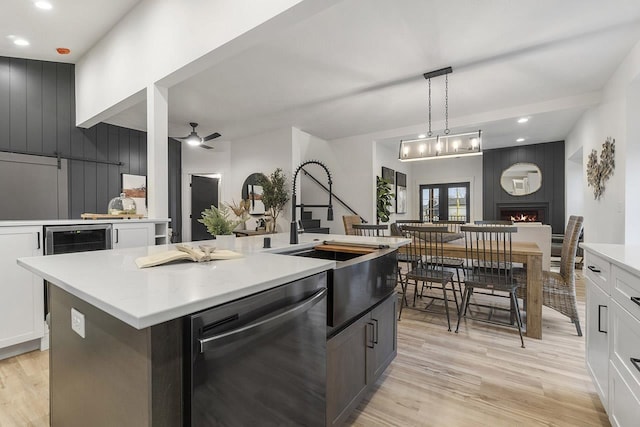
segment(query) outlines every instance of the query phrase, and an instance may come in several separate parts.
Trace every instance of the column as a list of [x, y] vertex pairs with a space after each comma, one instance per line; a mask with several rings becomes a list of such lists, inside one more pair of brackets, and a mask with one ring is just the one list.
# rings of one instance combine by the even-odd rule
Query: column
[[152, 84], [147, 87], [147, 184], [148, 218], [168, 218], [168, 89]]

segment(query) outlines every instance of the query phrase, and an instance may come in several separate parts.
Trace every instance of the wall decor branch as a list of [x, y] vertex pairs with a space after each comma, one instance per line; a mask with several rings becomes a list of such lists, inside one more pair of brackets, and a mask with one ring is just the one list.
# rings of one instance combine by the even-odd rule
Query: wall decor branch
[[613, 174], [615, 166], [615, 162], [614, 158], [615, 154], [615, 139], [608, 137], [602, 146], [602, 150], [600, 154], [600, 160], [598, 160], [598, 154], [596, 149], [592, 150], [588, 157], [587, 168], [587, 176], [588, 186], [593, 187], [594, 195], [594, 200], [599, 200], [601, 197], [605, 189], [605, 182]]

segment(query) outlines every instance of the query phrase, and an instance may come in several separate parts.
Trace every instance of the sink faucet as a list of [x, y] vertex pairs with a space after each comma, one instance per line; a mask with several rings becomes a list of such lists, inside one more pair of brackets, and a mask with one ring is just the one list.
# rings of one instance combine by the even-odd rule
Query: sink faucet
[[297, 175], [304, 166], [310, 164], [316, 164], [322, 167], [325, 171], [328, 177], [329, 195], [329, 200], [327, 205], [309, 205], [313, 207], [328, 207], [327, 216], [327, 221], [333, 221], [332, 192], [332, 183], [331, 174], [326, 166], [318, 160], [309, 160], [304, 162], [296, 169], [293, 177], [292, 202], [292, 210], [290, 232], [290, 244], [298, 244], [298, 234], [296, 212], [296, 207], [302, 207], [305, 205], [296, 203], [296, 187]]

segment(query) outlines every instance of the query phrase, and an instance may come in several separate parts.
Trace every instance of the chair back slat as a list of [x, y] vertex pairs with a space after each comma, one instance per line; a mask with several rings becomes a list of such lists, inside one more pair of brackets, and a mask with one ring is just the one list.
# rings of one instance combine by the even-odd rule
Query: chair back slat
[[446, 226], [440, 226], [426, 225], [414, 226], [403, 226], [402, 229], [411, 240], [407, 249], [410, 259], [419, 260], [420, 266], [427, 272], [439, 272], [441, 275], [444, 270], [443, 260], [444, 256], [443, 236], [448, 232]]
[[517, 227], [511, 226], [460, 226], [465, 238], [465, 250], [467, 267], [470, 281], [487, 288], [508, 289], [513, 286], [512, 234], [517, 231]]
[[435, 225], [445, 225], [447, 228], [449, 232], [458, 233], [460, 232], [460, 229], [462, 225], [466, 224], [465, 221], [442, 220], [437, 220], [439, 221], [433, 221], [434, 226]]
[[364, 236], [376, 236], [374, 237], [384, 236], [388, 229], [388, 225], [384, 225], [382, 224], [378, 225], [370, 224], [353, 224], [352, 227], [355, 235]]

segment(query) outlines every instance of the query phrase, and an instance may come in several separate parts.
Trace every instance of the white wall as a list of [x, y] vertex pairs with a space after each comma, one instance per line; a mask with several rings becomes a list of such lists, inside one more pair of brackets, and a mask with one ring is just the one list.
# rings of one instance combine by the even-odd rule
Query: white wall
[[409, 219], [415, 219], [419, 218], [417, 210], [413, 209], [413, 200], [415, 195], [411, 188], [412, 177], [411, 168], [411, 163], [407, 162], [402, 162], [398, 160], [398, 146], [391, 146], [387, 143], [376, 142], [375, 147], [375, 157], [374, 176], [382, 176], [382, 166], [395, 170], [393, 171], [404, 173], [407, 177], [407, 208], [406, 213], [402, 214], [395, 213], [395, 199], [396, 187], [395, 182], [393, 186], [394, 197], [392, 213], [389, 223], [390, 224], [398, 220]]
[[638, 205], [635, 184], [640, 178], [637, 165], [640, 164], [640, 154], [637, 147], [638, 142], [637, 138], [629, 139], [629, 136], [637, 135], [637, 129], [632, 125], [637, 119], [640, 109], [633, 98], [638, 96], [637, 83], [633, 84], [640, 74], [640, 43], [637, 43], [604, 87], [602, 103], [587, 110], [565, 140], [565, 151], [569, 156], [582, 147], [583, 151], [583, 161], [585, 175], [588, 154], [595, 148], [600, 155], [603, 143], [608, 136], [616, 139], [615, 172], [606, 183], [606, 189], [600, 200], [594, 200], [592, 188], [587, 187], [586, 175], [583, 176], [582, 190], [584, 194], [584, 204], [582, 208], [568, 197], [567, 201], [567, 213], [584, 215], [585, 241], [590, 242], [615, 243], [631, 243], [640, 241], [640, 236], [637, 229]]
[[[247, 177], [256, 172], [263, 173], [268, 176], [277, 168], [281, 168], [288, 178], [288, 185], [291, 185], [290, 179], [296, 159], [293, 154], [292, 143], [292, 128], [283, 128], [266, 133], [238, 140], [234, 140], [231, 144], [231, 163], [230, 178], [228, 190], [225, 194], [225, 201], [241, 200], [242, 186]], [[278, 231], [285, 231], [289, 229], [291, 207], [289, 202], [278, 218]], [[251, 229], [255, 228], [255, 217], [247, 223], [247, 227]]]
[[[319, 160], [327, 166], [332, 175], [334, 193], [370, 223], [375, 224], [375, 174], [373, 169], [374, 143], [369, 136], [358, 136], [335, 140], [326, 141], [294, 128], [294, 139], [307, 142], [297, 143], [301, 150], [301, 161], [310, 160]], [[320, 208], [314, 210], [314, 218], [321, 219], [322, 227], [329, 227], [331, 233], [344, 234], [342, 216], [353, 214], [334, 200], [334, 221], [326, 221], [326, 209]], [[302, 199], [305, 203], [324, 204], [328, 201], [327, 193], [320, 189], [307, 178], [302, 177], [301, 181]], [[316, 166], [310, 166], [308, 170], [321, 182], [326, 185], [326, 176], [323, 170]]]
[[439, 159], [411, 162], [411, 172], [412, 180], [409, 189], [411, 193], [412, 205], [412, 210], [417, 220], [419, 216], [420, 205], [419, 186], [423, 185], [462, 182], [470, 182], [470, 187], [471, 221], [482, 219], [482, 211], [483, 207], [482, 190], [483, 171], [482, 168], [482, 156], [471, 156], [467, 157], [444, 159]]
[[[191, 175], [195, 174], [197, 175], [220, 174], [220, 189], [219, 198], [219, 202], [230, 201], [231, 188], [230, 177], [230, 164], [231, 158], [230, 143], [227, 141], [219, 141], [214, 144], [215, 148], [211, 150], [190, 146], [184, 142], [182, 145], [182, 240], [186, 242], [191, 240], [191, 191], [190, 187]], [[200, 217], [200, 212], [194, 214]], [[237, 202], [240, 197], [236, 197]]]
[[302, 6], [300, 0], [241, 1], [237, 0], [143, 0], [137, 5], [104, 37], [80, 59], [76, 66], [76, 121], [79, 126], [88, 127], [108, 117], [101, 114], [110, 109], [109, 115], [120, 111], [115, 105], [136, 95], [135, 100], [139, 101], [144, 98], [142, 91], [151, 84], [170, 76], [163, 86], [168, 87], [258, 42], [263, 38], [334, 3], [329, 1], [305, 0]]

